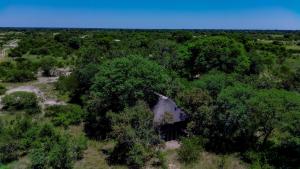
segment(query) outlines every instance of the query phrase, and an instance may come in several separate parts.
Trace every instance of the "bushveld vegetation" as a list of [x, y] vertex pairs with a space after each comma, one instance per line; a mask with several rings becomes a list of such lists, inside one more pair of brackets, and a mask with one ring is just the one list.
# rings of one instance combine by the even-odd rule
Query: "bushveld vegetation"
[[[219, 166], [225, 166], [224, 158], [233, 154], [249, 168], [258, 169], [299, 169], [300, 157], [300, 57], [299, 42], [300, 32], [220, 31], [165, 31], [155, 30], [151, 31], [135, 30], [72, 30], [13, 30], [21, 33], [6, 35], [7, 40], [19, 39], [18, 47], [11, 50], [6, 58], [0, 61], [0, 94], [4, 94], [8, 87], [7, 82], [19, 84], [36, 80], [38, 72], [42, 72], [43, 76], [51, 76], [51, 71], [57, 68], [72, 68], [72, 73], [68, 76], [61, 76], [54, 86], [60, 95], [68, 96], [69, 104], [53, 106], [42, 109], [35, 94], [23, 92], [13, 93], [2, 98], [3, 110], [10, 112], [8, 117], [0, 112], [0, 169], [24, 157], [29, 159], [29, 168], [47, 168], [64, 169], [76, 167], [76, 162], [84, 159], [91, 150], [91, 142], [112, 142], [111, 147], [95, 152], [106, 155], [106, 165], [122, 165], [131, 168], [142, 168], [150, 165], [155, 168], [167, 168], [168, 152], [162, 152], [163, 141], [153, 123], [153, 114], [151, 110], [157, 100], [155, 93], [160, 93], [174, 99], [178, 106], [184, 110], [188, 116], [188, 123], [183, 137], [179, 139], [182, 147], [177, 150], [178, 160], [183, 166], [192, 164], [199, 165], [204, 152], [215, 153], [222, 159]], [[80, 132], [71, 132], [74, 126], [80, 127]], [[45, 112], [36, 116], [37, 112]]]

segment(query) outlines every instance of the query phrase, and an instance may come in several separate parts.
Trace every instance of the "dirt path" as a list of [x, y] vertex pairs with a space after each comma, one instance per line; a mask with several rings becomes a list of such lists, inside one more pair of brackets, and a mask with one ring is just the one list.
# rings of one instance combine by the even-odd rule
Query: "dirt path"
[[[44, 84], [48, 84], [56, 82], [58, 79], [58, 77], [39, 77], [37, 81], [32, 83], [33, 84], [28, 85], [13, 87], [8, 87], [8, 89], [5, 94], [6, 95], [16, 92], [28, 92], [36, 94], [40, 102], [40, 106], [41, 106], [43, 110], [46, 107], [54, 105], [63, 105], [67, 104], [63, 101], [59, 101], [58, 99], [52, 98], [47, 97], [45, 93], [38, 87], [36, 85]], [[1, 101], [4, 96], [5, 95], [1, 96], [0, 97], [0, 109], [4, 108], [3, 107], [3, 105], [1, 103]]]
[[179, 149], [181, 145], [178, 141], [174, 140], [172, 141], [167, 141], [165, 144], [165, 150], [174, 150]]

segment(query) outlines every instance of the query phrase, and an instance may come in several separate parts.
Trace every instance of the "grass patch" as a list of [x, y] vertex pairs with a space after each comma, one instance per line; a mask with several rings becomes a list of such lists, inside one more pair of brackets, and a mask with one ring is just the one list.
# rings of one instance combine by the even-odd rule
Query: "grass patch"
[[246, 169], [248, 168], [246, 164], [242, 162], [239, 158], [235, 157], [235, 155], [218, 155], [211, 153], [207, 152], [203, 152], [199, 157], [198, 161], [194, 163], [190, 164], [182, 165], [181, 169], [200, 169], [198, 168], [205, 169]]
[[288, 50], [299, 50], [300, 52], [300, 46], [296, 45], [287, 45], [286, 48]]
[[294, 57], [296, 58], [292, 58], [286, 59], [286, 60], [284, 64], [285, 65], [286, 65], [293, 71], [298, 70], [296, 69], [300, 69], [300, 57]]
[[[30, 168], [31, 163], [30, 159], [26, 156], [21, 158], [17, 161], [15, 161], [11, 163], [7, 164], [5, 169], [26, 169]], [[1, 166], [0, 168], [1, 169]]]
[[270, 44], [274, 42], [273, 40], [261, 39], [256, 40], [258, 41], [258, 43], [266, 44]]
[[83, 159], [80, 160], [75, 163], [74, 169], [119, 169], [126, 169], [129, 167], [123, 166], [111, 166], [107, 163], [106, 159], [107, 157], [108, 156], [103, 153], [103, 150], [108, 150], [113, 148], [115, 144], [115, 143], [110, 141], [106, 142], [104, 142], [89, 140], [88, 143], [88, 149], [84, 152]]

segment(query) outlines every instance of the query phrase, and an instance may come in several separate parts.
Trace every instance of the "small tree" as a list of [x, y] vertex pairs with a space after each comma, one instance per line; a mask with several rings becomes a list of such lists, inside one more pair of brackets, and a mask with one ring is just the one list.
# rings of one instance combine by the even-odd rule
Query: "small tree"
[[4, 106], [3, 108], [6, 110], [12, 111], [13, 110], [23, 110], [27, 111], [31, 113], [36, 113], [40, 112], [40, 108], [38, 103], [38, 99], [36, 95], [34, 93], [24, 92], [17, 92], [10, 94], [3, 97], [2, 102]]
[[0, 84], [0, 95], [1, 95], [5, 94], [6, 90], [6, 87]]
[[73, 125], [78, 124], [84, 119], [85, 113], [85, 112], [80, 106], [76, 105], [68, 104], [70, 105], [58, 105], [49, 107], [45, 110], [46, 114], [46, 116], [53, 118], [51, 119], [54, 124], [54, 125], [68, 127], [69, 125]]
[[41, 59], [40, 64], [42, 72], [43, 70], [43, 75], [46, 76], [51, 76], [51, 70], [53, 70], [56, 64], [56, 59], [52, 58], [54, 57], [49, 56], [45, 56]]
[[124, 163], [134, 168], [141, 168], [152, 155], [154, 155], [150, 148], [160, 143], [159, 138], [153, 127], [153, 114], [145, 103], [139, 101], [138, 104], [131, 108], [126, 108], [123, 112], [119, 113], [109, 113], [108, 116], [110, 117], [113, 131], [113, 136], [118, 142], [112, 153], [110, 158], [112, 162], [119, 163]]
[[181, 141], [181, 146], [179, 150], [178, 149], [178, 154], [180, 161], [181, 161], [185, 163], [191, 163], [199, 159], [201, 151], [203, 150], [202, 145], [203, 147], [203, 143], [202, 139], [196, 137], [192, 137], [190, 138], [183, 138]]

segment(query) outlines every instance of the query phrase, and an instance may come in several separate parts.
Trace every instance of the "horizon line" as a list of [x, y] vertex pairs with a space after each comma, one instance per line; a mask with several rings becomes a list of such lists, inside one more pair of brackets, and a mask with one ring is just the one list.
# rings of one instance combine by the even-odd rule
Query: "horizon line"
[[112, 30], [205, 30], [210, 30], [215, 31], [213, 30], [219, 31], [217, 30], [228, 31], [293, 31], [295, 32], [300, 31], [300, 29], [276, 29], [268, 28], [264, 29], [258, 28], [253, 29], [253, 28], [210, 28], [139, 28], [115, 27], [110, 27], [112, 28], [106, 27], [59, 27], [61, 26], [53, 27], [49, 26], [51, 27], [44, 26], [40, 27], [28, 26], [0, 26], [0, 29], [84, 29], [93, 29]]

